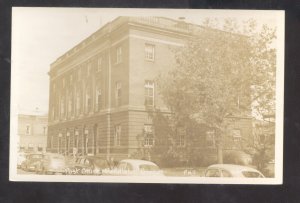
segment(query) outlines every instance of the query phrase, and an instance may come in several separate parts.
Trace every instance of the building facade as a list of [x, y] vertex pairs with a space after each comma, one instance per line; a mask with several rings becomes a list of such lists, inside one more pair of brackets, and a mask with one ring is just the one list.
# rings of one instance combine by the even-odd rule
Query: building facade
[[[49, 73], [50, 79], [48, 149], [55, 152], [66, 154], [95, 154], [109, 158], [120, 159], [129, 157], [137, 151], [141, 146], [152, 147], [155, 143], [155, 138], [152, 124], [152, 119], [149, 113], [158, 110], [166, 114], [171, 112], [166, 107], [158, 93], [155, 79], [159, 73], [167, 71], [174, 67], [175, 61], [174, 49], [184, 46], [187, 39], [201, 31], [203, 28], [183, 21], [157, 17], [120, 17], [107, 24], [52, 63]], [[239, 132], [236, 137], [240, 136]]]
[[47, 147], [48, 117], [47, 115], [31, 115], [19, 114], [18, 117], [18, 139], [19, 137], [18, 145], [18, 149], [19, 151], [28, 152], [45, 152]]

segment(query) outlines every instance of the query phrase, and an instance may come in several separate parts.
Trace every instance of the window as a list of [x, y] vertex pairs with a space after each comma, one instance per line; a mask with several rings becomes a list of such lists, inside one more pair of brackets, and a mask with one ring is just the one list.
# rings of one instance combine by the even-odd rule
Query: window
[[79, 132], [77, 128], [75, 128], [74, 133], [74, 140], [73, 145], [75, 149], [76, 147], [76, 151], [77, 150], [79, 142]]
[[70, 133], [71, 132], [67, 131], [65, 139], [65, 143], [66, 151], [67, 155], [69, 153], [70, 145]]
[[215, 132], [212, 130], [208, 131], [206, 133], [206, 146], [211, 147], [215, 147], [215, 143], [216, 145], [215, 140]]
[[96, 111], [99, 111], [101, 108], [101, 104], [102, 100], [101, 95], [101, 89], [98, 88], [96, 92]]
[[26, 126], [26, 129], [25, 133], [26, 135], [30, 135], [31, 133], [31, 127], [28, 123]]
[[115, 93], [116, 99], [116, 106], [120, 106], [122, 102], [121, 98], [122, 96], [122, 94], [121, 87], [122, 89], [121, 82], [117, 82], [116, 85]]
[[122, 62], [122, 47], [117, 47], [116, 54], [116, 62], [117, 64]]
[[205, 176], [208, 177], [221, 177], [220, 171], [217, 169], [208, 169], [206, 172]]
[[144, 125], [144, 137], [145, 135], [144, 142], [144, 146], [146, 147], [150, 147], [154, 145], [153, 127], [152, 125]]
[[65, 78], [63, 78], [62, 81], [63, 89], [65, 86]]
[[149, 61], [154, 61], [155, 51], [155, 46], [151, 44], [145, 44], [145, 59]]
[[240, 107], [240, 96], [237, 96], [237, 101], [236, 102], [238, 103], [236, 103], [238, 110]]
[[238, 129], [233, 129], [232, 132], [232, 136], [233, 140], [234, 148], [241, 148], [241, 140], [242, 142], [241, 131]]
[[91, 90], [87, 89], [86, 96], [86, 113], [89, 113], [91, 109], [91, 102], [90, 91]]
[[81, 78], [81, 67], [78, 68], [77, 76], [78, 82]]
[[53, 121], [55, 118], [55, 108], [53, 104], [52, 106], [52, 115], [51, 116]]
[[64, 97], [61, 98], [60, 107], [60, 117], [63, 118], [64, 116]]
[[153, 119], [152, 116], [148, 115], [147, 116], [146, 122], [149, 123], [153, 123]]
[[263, 178], [263, 177], [260, 173], [253, 171], [243, 171], [242, 174], [247, 178]]
[[80, 94], [78, 91], [76, 98], [76, 114], [79, 115], [80, 111]]
[[185, 132], [186, 134], [184, 127], [183, 129], [182, 127], [178, 129], [177, 134], [177, 141], [176, 139], [177, 143], [176, 142], [177, 146], [181, 147], [185, 146]]
[[259, 139], [260, 143], [265, 143], [266, 139], [266, 135], [265, 134], [261, 134], [260, 136], [259, 134]]
[[51, 116], [52, 120], [55, 120], [55, 109], [53, 104], [52, 108], [52, 112], [51, 110], [52, 115]]
[[102, 70], [102, 57], [100, 57], [99, 59], [98, 57], [97, 64], [97, 72], [103, 71]]
[[222, 174], [222, 177], [232, 177], [229, 171], [225, 170], [221, 170]]
[[38, 149], [36, 149], [40, 152], [44, 151], [43, 150], [43, 145], [42, 144], [38, 144]]
[[145, 80], [145, 105], [148, 106], [153, 106], [154, 104], [154, 82], [152, 81], [147, 80], [146, 82]]
[[26, 150], [25, 149], [25, 148], [24, 144], [21, 144], [20, 147], [20, 151]]
[[50, 148], [53, 149], [53, 141], [54, 137], [52, 135], [50, 138]]
[[30, 143], [28, 145], [28, 150], [33, 151], [34, 149], [34, 145]]
[[88, 62], [87, 67], [87, 75], [88, 77], [91, 73], [91, 62]]
[[47, 133], [47, 127], [45, 125], [43, 128], [43, 133], [46, 137]]
[[72, 105], [73, 107], [72, 98], [72, 94], [70, 94], [68, 100], [68, 115], [71, 115], [72, 113]]
[[116, 127], [115, 125], [115, 129], [114, 144], [116, 146], [120, 146], [121, 144], [121, 125], [117, 125]]

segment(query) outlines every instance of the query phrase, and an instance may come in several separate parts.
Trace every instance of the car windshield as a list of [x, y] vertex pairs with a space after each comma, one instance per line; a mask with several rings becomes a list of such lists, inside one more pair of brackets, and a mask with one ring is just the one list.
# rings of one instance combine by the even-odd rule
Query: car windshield
[[245, 177], [250, 178], [261, 178], [262, 177], [260, 173], [253, 171], [243, 171], [242, 173]]
[[143, 164], [139, 166], [139, 169], [145, 171], [158, 171], [159, 170], [158, 166], [155, 165]]
[[205, 176], [208, 177], [220, 177], [221, 175], [219, 170], [217, 169], [208, 169], [206, 172]]

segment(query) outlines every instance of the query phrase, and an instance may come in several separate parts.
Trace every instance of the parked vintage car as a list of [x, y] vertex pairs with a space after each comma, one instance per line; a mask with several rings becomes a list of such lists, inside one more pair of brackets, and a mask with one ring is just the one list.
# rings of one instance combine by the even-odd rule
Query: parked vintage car
[[37, 173], [46, 174], [65, 174], [65, 170], [66, 164], [65, 158], [63, 155], [55, 153], [46, 153], [42, 155], [42, 159], [39, 162], [37, 166], [36, 171]]
[[27, 154], [23, 152], [19, 152], [17, 158], [17, 168], [21, 168], [22, 163], [25, 161], [26, 161], [26, 156]]
[[266, 163], [264, 168], [261, 170], [263, 174], [267, 177], [274, 177], [275, 175], [275, 160], [273, 160], [275, 159], [271, 160], [267, 163]]
[[65, 171], [67, 175], [105, 175], [109, 173], [109, 172], [112, 168], [112, 164], [108, 161], [107, 160], [100, 157], [94, 156], [82, 156], [84, 157], [79, 157], [75, 159], [73, 163], [70, 163], [68, 167], [66, 167]]
[[250, 167], [238, 165], [228, 164], [215, 164], [208, 167], [205, 172], [205, 177], [221, 177], [225, 178], [228, 177], [247, 178], [264, 178], [264, 176], [262, 173], [255, 169]]
[[141, 160], [133, 159], [127, 159], [120, 161], [117, 167], [117, 171], [118, 175], [124, 175], [143, 176], [162, 176], [164, 175], [162, 170], [154, 163], [150, 161]]
[[36, 169], [38, 166], [43, 157], [43, 155], [39, 153], [33, 153], [31, 154], [27, 154], [26, 157], [25, 162], [24, 160], [21, 164], [21, 169], [25, 170], [26, 171], [36, 171]]

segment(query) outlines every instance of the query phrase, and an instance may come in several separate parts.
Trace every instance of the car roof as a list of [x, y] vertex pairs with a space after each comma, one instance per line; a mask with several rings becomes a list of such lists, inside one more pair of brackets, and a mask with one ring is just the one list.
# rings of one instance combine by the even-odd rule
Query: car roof
[[208, 168], [208, 169], [215, 168], [223, 169], [231, 171], [243, 171], [248, 170], [246, 171], [260, 172], [255, 169], [247, 166], [238, 165], [230, 164], [213, 164], [215, 165], [210, 165]]
[[137, 165], [145, 164], [149, 165], [153, 165], [157, 166], [156, 164], [150, 161], [135, 159], [123, 159], [125, 160], [121, 160], [120, 163], [123, 162], [132, 163], [130, 164]]

